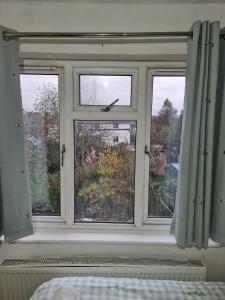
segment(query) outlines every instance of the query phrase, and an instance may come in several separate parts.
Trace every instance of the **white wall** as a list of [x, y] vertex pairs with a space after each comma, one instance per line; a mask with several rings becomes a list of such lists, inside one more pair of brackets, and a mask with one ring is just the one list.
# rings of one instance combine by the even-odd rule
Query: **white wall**
[[[186, 4], [182, 5], [173, 4], [169, 5], [127, 4], [103, 4], [97, 3], [93, 4], [51, 3], [14, 3], [0, 3], [0, 24], [21, 31], [184, 31], [188, 30], [193, 22], [198, 19], [220, 20], [222, 25], [225, 26], [225, 4], [189, 5]], [[221, 280], [225, 281], [225, 248], [211, 248], [207, 250], [199, 251], [195, 249], [183, 250], [177, 249], [174, 244], [170, 244], [166, 245], [162, 239], [162, 243], [147, 243], [143, 242], [126, 244], [126, 242], [117, 243], [113, 242], [104, 243], [66, 242], [32, 242], [9, 244], [3, 244], [0, 248], [0, 257], [12, 256], [21, 257], [37, 255], [41, 256], [46, 255], [54, 256], [57, 255], [94, 254], [111, 255], [141, 255], [171, 257], [183, 257], [202, 258], [208, 269], [208, 280]], [[31, 44], [26, 43], [21, 45], [21, 51], [26, 52], [30, 52], [83, 53], [110, 53], [157, 54], [161, 53], [168, 54], [184, 54], [186, 50], [185, 44], [175, 44], [127, 45], [103, 45], [92, 45], [88, 47], [83, 45], [72, 45], [65, 44], [61, 45]]]
[[[7, 257], [25, 258], [35, 256], [50, 256], [54, 257], [65, 256], [85, 255], [92, 256], [128, 256], [139, 257], [144, 256], [166, 258], [178, 258], [201, 259], [207, 268], [207, 281], [225, 281], [225, 248], [221, 248], [211, 247], [206, 250], [188, 249], [178, 249], [174, 243], [168, 242], [172, 239], [165, 236], [161, 236], [157, 238], [145, 236], [145, 240], [140, 241], [143, 237], [138, 236], [128, 237], [129, 241], [126, 241], [127, 237], [123, 235], [119, 238], [112, 235], [106, 234], [107, 238], [105, 242], [102, 235], [100, 238], [98, 234], [89, 235], [89, 239], [85, 240], [85, 235], [75, 242], [73, 239], [78, 236], [75, 234], [67, 234], [71, 237], [66, 239], [67, 233], [61, 233], [62, 239], [57, 241], [53, 234], [49, 238], [33, 241], [26, 237], [23, 241], [10, 244], [3, 243], [0, 247], [0, 259]], [[97, 239], [97, 241], [93, 243], [93, 239]]]
[[15, 4], [11, 3], [0, 3], [0, 19], [2, 24], [16, 28], [17, 30], [32, 31], [159, 31], [188, 30], [193, 22], [198, 19], [202, 19], [221, 20], [225, 26], [225, 4], [194, 4], [179, 4], [161, 5], [149, 4], [107, 4], [99, 3], [91, 4], [85, 3], [83, 4], [79, 3], [75, 4], [71, 3], [52, 3], [46, 4], [41, 1], [38, 3], [19, 3]]
[[[14, 28], [19, 31], [94, 31], [169, 31], [187, 31], [193, 22], [199, 19], [221, 20], [222, 26], [225, 26], [225, 4], [192, 4], [164, 4], [160, 5], [154, 4], [109, 4], [97, 3], [93, 4], [83, 3], [45, 3], [41, 1], [29, 3], [25, 2], [17, 3], [0, 3], [0, 24]], [[88, 47], [84, 47], [80, 45], [73, 47], [70, 45], [52, 45], [51, 47], [44, 45], [39, 45], [38, 51], [78, 53], [92, 52], [99, 53], [153, 53], [157, 54], [164, 53], [185, 53], [186, 49], [185, 44], [163, 44], [160, 46], [156, 44], [147, 45], [139, 47], [138, 45], [113, 45], [115, 46], [103, 45], [105, 47], [92, 45]], [[37, 45], [34, 46], [30, 45], [22, 45], [21, 50], [37, 52]]]

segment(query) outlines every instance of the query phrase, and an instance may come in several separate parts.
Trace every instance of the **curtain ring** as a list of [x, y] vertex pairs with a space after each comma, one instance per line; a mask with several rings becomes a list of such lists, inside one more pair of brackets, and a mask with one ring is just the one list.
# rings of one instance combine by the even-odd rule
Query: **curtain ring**
[[207, 42], [206, 45], [208, 45], [210, 47], [215, 47], [216, 45], [216, 43], [211, 42]]

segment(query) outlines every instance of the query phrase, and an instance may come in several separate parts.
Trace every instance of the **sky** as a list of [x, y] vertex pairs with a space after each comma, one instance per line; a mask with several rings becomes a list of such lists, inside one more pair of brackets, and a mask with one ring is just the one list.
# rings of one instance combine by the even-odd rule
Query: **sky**
[[185, 76], [154, 76], [153, 85], [153, 96], [152, 111], [152, 115], [157, 115], [159, 112], [166, 98], [168, 98], [172, 103], [174, 105], [172, 106], [178, 110], [178, 116], [183, 108], [184, 102]]
[[[185, 76], [154, 76], [153, 85], [153, 93], [152, 114], [157, 116], [166, 98], [169, 99], [177, 110], [179, 114], [183, 108], [184, 96], [185, 80]], [[98, 76], [98, 81], [96, 94], [98, 100], [94, 103], [99, 104], [108, 105], [118, 98], [120, 99], [118, 104], [123, 105], [130, 105], [131, 91], [131, 76]], [[45, 75], [21, 74], [21, 88], [23, 107], [26, 111], [34, 111], [34, 106], [35, 100], [38, 96], [38, 88], [46, 84], [50, 83], [57, 87], [58, 87], [58, 75]], [[81, 76], [81, 85], [86, 83], [94, 76]], [[83, 98], [83, 102], [85, 105], [85, 99]]]
[[[126, 105], [130, 106], [131, 102], [131, 75], [118, 76], [118, 75], [114, 76], [104, 75], [105, 76], [97, 75], [80, 75], [81, 98], [81, 104], [110, 105], [114, 100], [119, 99], [116, 105]], [[91, 98], [94, 102], [88, 104], [89, 97], [88, 97], [90, 93], [89, 90], [93, 85], [93, 82], [95, 82], [96, 99]], [[83, 90], [82, 87], [86, 87]]]
[[58, 75], [44, 75], [40, 74], [36, 75], [32, 74], [21, 74], [20, 77], [21, 91], [23, 107], [26, 111], [34, 111], [34, 106], [35, 100], [38, 96], [39, 92], [38, 93], [38, 88], [43, 86], [44, 82], [46, 84], [50, 83], [54, 85], [56, 87], [58, 87]]

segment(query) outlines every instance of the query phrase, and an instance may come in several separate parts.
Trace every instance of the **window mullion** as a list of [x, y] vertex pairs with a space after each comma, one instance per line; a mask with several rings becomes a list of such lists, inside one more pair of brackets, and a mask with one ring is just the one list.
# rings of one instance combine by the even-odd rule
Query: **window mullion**
[[140, 228], [143, 224], [144, 216], [144, 182], [145, 184], [144, 169], [145, 158], [144, 151], [144, 147], [146, 131], [145, 125], [146, 123], [146, 93], [147, 89], [146, 82], [146, 68], [145, 64], [142, 64], [139, 69], [138, 91], [137, 100], [138, 123], [137, 130], [137, 139], [136, 162], [136, 173], [135, 182], [136, 186], [135, 191], [136, 191], [135, 198], [135, 226]]
[[65, 147], [64, 166], [62, 167], [64, 176], [63, 181], [64, 190], [63, 199], [65, 207], [65, 220], [67, 225], [71, 226], [74, 221], [74, 194], [73, 187], [74, 183], [73, 180], [74, 176], [73, 171], [73, 156], [73, 148], [74, 150], [73, 141], [73, 117], [71, 113], [73, 106], [73, 89], [72, 68], [68, 62], [65, 66], [65, 74], [64, 78], [65, 86], [64, 92], [65, 98], [64, 114], [65, 134]]
[[[154, 71], [150, 69], [147, 75], [147, 99], [146, 108], [147, 106], [146, 113], [146, 120], [145, 139], [145, 144], [150, 150], [150, 141], [151, 119], [152, 106], [153, 86], [153, 75]], [[144, 187], [144, 221], [145, 223], [148, 218], [148, 199], [149, 195], [148, 195], [149, 175], [149, 158], [146, 154], [145, 157], [145, 165], [144, 170], [145, 174]]]

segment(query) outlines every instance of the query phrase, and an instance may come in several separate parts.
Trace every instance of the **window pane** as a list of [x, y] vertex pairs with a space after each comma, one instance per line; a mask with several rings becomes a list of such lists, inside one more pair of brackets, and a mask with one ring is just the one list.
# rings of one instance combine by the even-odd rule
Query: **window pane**
[[121, 106], [131, 106], [131, 80], [132, 76], [125, 76], [127, 75], [121, 76], [115, 75], [110, 76], [106, 75], [80, 75], [80, 105], [107, 105], [111, 104], [114, 100], [119, 99], [119, 101], [114, 105]]
[[150, 161], [149, 188], [149, 202], [148, 217], [171, 217], [174, 210], [177, 185], [177, 181], [179, 169], [180, 143], [182, 124], [184, 98], [185, 80], [185, 76], [155, 76], [153, 82], [153, 92], [152, 115], [151, 122], [150, 145], [150, 150], [152, 157]]
[[59, 121], [58, 81], [58, 75], [21, 74], [20, 78], [21, 82], [21, 86], [25, 132], [27, 157], [28, 159], [28, 167], [30, 184], [30, 188], [32, 200], [32, 210], [34, 215], [60, 215], [60, 156]]
[[75, 222], [106, 222], [133, 223], [134, 217], [135, 179], [136, 123], [135, 121], [74, 121], [75, 147]]

